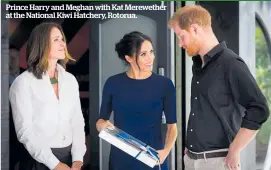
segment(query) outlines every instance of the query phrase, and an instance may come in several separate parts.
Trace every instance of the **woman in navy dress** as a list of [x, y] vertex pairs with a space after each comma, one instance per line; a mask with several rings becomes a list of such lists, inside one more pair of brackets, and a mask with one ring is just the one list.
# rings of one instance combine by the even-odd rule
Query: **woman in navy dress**
[[[173, 147], [177, 137], [176, 118], [176, 99], [175, 88], [171, 80], [163, 76], [158, 75], [152, 72], [153, 62], [155, 57], [151, 39], [147, 36], [139, 32], [132, 32], [125, 35], [116, 45], [115, 49], [120, 59], [126, 62], [130, 67], [128, 71], [109, 77], [105, 83], [103, 90], [102, 102], [100, 110], [100, 117], [96, 124], [98, 132], [99, 131], [108, 126], [119, 128], [157, 150], [159, 154], [162, 170], [167, 170], [167, 164], [165, 160]], [[109, 170], [152, 170], [151, 168], [138, 160], [112, 145], [111, 146], [109, 165]], [[167, 131], [165, 143], [163, 143], [161, 127], [162, 121], [162, 114], [164, 110], [167, 126]], [[114, 125], [108, 121], [113, 110], [114, 116]], [[154, 166], [154, 170], [158, 170], [159, 166]]]

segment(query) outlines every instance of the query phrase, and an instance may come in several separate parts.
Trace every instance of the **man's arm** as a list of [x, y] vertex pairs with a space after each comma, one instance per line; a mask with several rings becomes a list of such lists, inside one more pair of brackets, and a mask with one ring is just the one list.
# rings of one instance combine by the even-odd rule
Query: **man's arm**
[[[246, 64], [240, 59], [234, 59], [230, 64], [228, 72], [228, 78], [230, 86], [234, 100], [245, 108], [245, 114], [242, 120], [241, 128], [236, 137], [237, 139], [240, 136], [245, 137], [249, 136], [253, 138], [264, 122], [268, 119], [269, 115], [269, 110], [267, 102], [263, 94], [258, 86], [256, 81], [250, 72]], [[242, 129], [248, 129], [246, 130], [240, 130]], [[245, 132], [246, 136], [243, 136]], [[250, 138], [247, 139], [250, 140]]]
[[266, 99], [258, 86], [256, 81], [250, 72], [247, 66], [240, 58], [232, 59], [233, 61], [230, 62], [227, 72], [228, 72], [228, 78], [230, 86], [234, 100], [245, 108], [245, 115], [242, 120], [241, 127], [230, 146], [228, 155], [226, 158], [226, 163], [233, 168], [237, 168], [233, 166], [237, 166], [240, 162], [240, 153], [252, 140], [264, 122], [268, 119], [269, 115], [269, 110]]
[[250, 143], [258, 131], [256, 130], [252, 130], [245, 128], [240, 128], [240, 129], [237, 134], [230, 146], [230, 151], [234, 152], [239, 153]]

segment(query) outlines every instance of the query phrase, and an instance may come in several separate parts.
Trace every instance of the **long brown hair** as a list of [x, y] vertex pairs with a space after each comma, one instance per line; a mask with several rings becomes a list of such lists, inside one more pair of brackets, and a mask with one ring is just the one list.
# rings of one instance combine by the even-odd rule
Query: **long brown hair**
[[[33, 73], [36, 78], [41, 79], [43, 74], [47, 71], [49, 65], [48, 61], [48, 57], [50, 46], [50, 37], [51, 31], [54, 27], [55, 28], [59, 29], [63, 37], [65, 43], [66, 39], [62, 29], [60, 25], [56, 23], [48, 22], [44, 22], [35, 27], [31, 33], [27, 43], [26, 53], [27, 59], [28, 71]], [[67, 50], [67, 48], [65, 48], [65, 59], [61, 60], [58, 60], [58, 63], [61, 65], [65, 68], [66, 68], [66, 63], [70, 60], [74, 60], [70, 55]]]

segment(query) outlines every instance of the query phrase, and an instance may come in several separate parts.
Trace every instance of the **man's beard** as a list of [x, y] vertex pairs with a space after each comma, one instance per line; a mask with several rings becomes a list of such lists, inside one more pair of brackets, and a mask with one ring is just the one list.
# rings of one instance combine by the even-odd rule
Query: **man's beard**
[[191, 47], [186, 48], [186, 51], [189, 56], [194, 56], [198, 55], [198, 48], [197, 47], [193, 47], [189, 46]]
[[190, 44], [186, 46], [186, 51], [189, 56], [194, 56], [198, 55], [199, 51], [199, 46], [194, 39]]

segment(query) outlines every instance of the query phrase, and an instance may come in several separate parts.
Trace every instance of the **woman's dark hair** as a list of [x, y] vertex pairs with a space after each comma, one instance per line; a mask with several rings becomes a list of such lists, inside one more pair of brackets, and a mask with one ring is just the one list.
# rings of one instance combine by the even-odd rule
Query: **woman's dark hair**
[[[63, 31], [60, 25], [56, 23], [48, 22], [44, 22], [35, 27], [31, 33], [27, 43], [26, 53], [27, 59], [28, 71], [33, 73], [36, 78], [41, 79], [43, 74], [47, 71], [49, 65], [48, 61], [48, 57], [50, 46], [50, 37], [51, 31], [54, 27], [55, 28], [59, 29], [62, 34], [64, 41], [66, 41]], [[57, 60], [59, 61], [57, 62], [65, 68], [66, 64], [69, 60], [74, 60], [69, 54], [66, 48], [65, 49], [65, 59], [61, 60]]]
[[147, 40], [148, 41], [151, 43], [152, 43], [151, 38], [148, 36], [142, 33], [137, 31], [134, 31], [127, 34], [125, 34], [123, 38], [117, 43], [116, 42], [115, 51], [117, 52], [118, 56], [121, 60], [125, 61], [126, 64], [129, 64], [128, 63], [125, 58], [126, 55], [132, 57], [134, 57], [135, 54], [136, 60], [137, 63], [138, 56], [141, 49], [141, 46], [143, 42]]

